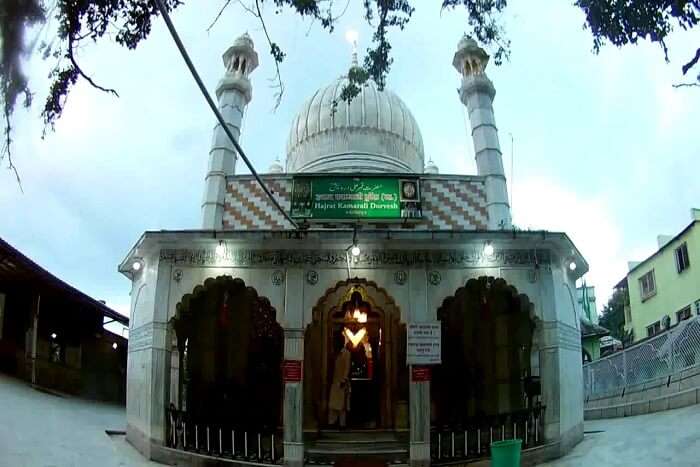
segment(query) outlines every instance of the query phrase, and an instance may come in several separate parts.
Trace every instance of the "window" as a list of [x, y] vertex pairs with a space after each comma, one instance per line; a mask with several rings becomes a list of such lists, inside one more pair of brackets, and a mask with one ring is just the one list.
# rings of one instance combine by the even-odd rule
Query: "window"
[[696, 315], [700, 316], [700, 300], [696, 300], [695, 303], [695, 309]]
[[647, 329], [647, 337], [651, 337], [657, 334], [661, 331], [661, 321], [657, 321], [651, 325], [647, 326], [646, 331]]
[[642, 300], [648, 299], [656, 293], [654, 271], [653, 269], [645, 274], [639, 279], [641, 292], [641, 296]]
[[632, 320], [631, 315], [631, 309], [629, 306], [625, 306], [624, 309], [625, 320], [626, 324], [631, 324]]
[[685, 271], [690, 265], [687, 246], [687, 242], [685, 242], [675, 249], [675, 257], [676, 265], [678, 273]]
[[64, 361], [65, 353], [62, 345], [54, 339], [50, 343], [50, 347], [49, 360], [53, 363], [63, 363]]
[[680, 310], [680, 311], [676, 312], [677, 322], [681, 322], [682, 321], [690, 318], [692, 314], [691, 313], [691, 309], [690, 305], [689, 305]]

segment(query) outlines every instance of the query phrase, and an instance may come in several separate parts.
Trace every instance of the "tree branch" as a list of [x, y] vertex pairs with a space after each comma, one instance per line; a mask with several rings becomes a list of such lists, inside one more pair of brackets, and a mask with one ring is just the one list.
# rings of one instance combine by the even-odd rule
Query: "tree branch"
[[258, 17], [267, 40], [270, 47], [270, 51], [273, 57], [275, 66], [275, 76], [271, 81], [277, 81], [277, 85], [274, 85], [278, 90], [275, 95], [275, 104], [272, 111], [277, 110], [281, 102], [284, 91], [284, 85], [282, 81], [279, 63], [282, 59], [283, 55], [279, 48], [271, 39], [267, 29], [266, 24], [262, 16], [259, 0], [255, 0], [255, 5], [257, 12], [256, 16]]
[[7, 158], [8, 169], [13, 171], [18, 185], [22, 193], [24, 193], [20, 177], [17, 169], [12, 160], [11, 143], [12, 143], [11, 134], [12, 129], [10, 117], [11, 117], [11, 110], [9, 106], [5, 105], [4, 110], [5, 127], [4, 132], [5, 139], [3, 148], [0, 152], [0, 160]]
[[700, 48], [698, 48], [693, 58], [681, 68], [684, 75], [694, 66], [697, 64], [700, 59]]
[[212, 22], [206, 30], [208, 33], [218, 21], [222, 14], [224, 10], [228, 7], [232, 0], [226, 0], [225, 2], [217, 14]]
[[66, 55], [69, 59], [72, 65], [79, 75], [87, 81], [91, 86], [104, 92], [110, 93], [118, 97], [120, 97], [116, 90], [110, 88], [106, 88], [101, 86], [94, 82], [92, 78], [85, 74], [77, 62], [74, 55], [73, 39], [69, 38], [67, 51]]

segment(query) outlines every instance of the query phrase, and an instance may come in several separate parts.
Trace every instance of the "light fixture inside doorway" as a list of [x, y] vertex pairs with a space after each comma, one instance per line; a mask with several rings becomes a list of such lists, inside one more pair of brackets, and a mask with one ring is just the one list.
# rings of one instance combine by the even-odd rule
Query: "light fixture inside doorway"
[[484, 246], [483, 251], [486, 256], [492, 256], [494, 253], [494, 247], [491, 242], [490, 240], [487, 240]]
[[569, 268], [572, 272], [576, 270], [577, 266], [575, 261], [571, 261], [569, 264]]
[[360, 329], [354, 334], [349, 328], [344, 328], [344, 332], [345, 336], [353, 345], [353, 347], [357, 347], [364, 338], [367, 331], [364, 327]]

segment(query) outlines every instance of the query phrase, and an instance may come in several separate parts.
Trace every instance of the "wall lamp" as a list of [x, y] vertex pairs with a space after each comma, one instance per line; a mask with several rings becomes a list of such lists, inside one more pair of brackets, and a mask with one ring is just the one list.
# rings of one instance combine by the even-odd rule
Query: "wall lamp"
[[217, 256], [222, 256], [225, 254], [226, 250], [226, 246], [223, 241], [224, 240], [220, 240], [215, 250]]

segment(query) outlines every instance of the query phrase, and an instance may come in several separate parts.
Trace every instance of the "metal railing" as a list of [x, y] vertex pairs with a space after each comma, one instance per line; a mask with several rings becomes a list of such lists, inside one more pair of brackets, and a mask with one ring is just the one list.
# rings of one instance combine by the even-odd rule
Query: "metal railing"
[[492, 417], [476, 418], [467, 422], [464, 426], [434, 427], [431, 431], [431, 456], [433, 465], [448, 464], [459, 461], [486, 457], [490, 455], [490, 444], [495, 441], [514, 439], [522, 439], [522, 449], [538, 446], [544, 444], [543, 427], [544, 406], [538, 406], [532, 409]]
[[280, 431], [266, 431], [248, 430], [217, 424], [200, 423], [189, 420], [186, 413], [177, 410], [167, 409], [167, 447], [190, 452], [227, 459], [254, 462], [260, 464], [278, 465], [282, 463], [282, 437]]
[[587, 364], [583, 365], [584, 397], [587, 401], [591, 397], [602, 397], [619, 393], [622, 389], [646, 383], [659, 378], [667, 377], [677, 372], [700, 364], [700, 315], [682, 322], [665, 332], [629, 347], [621, 351]]

